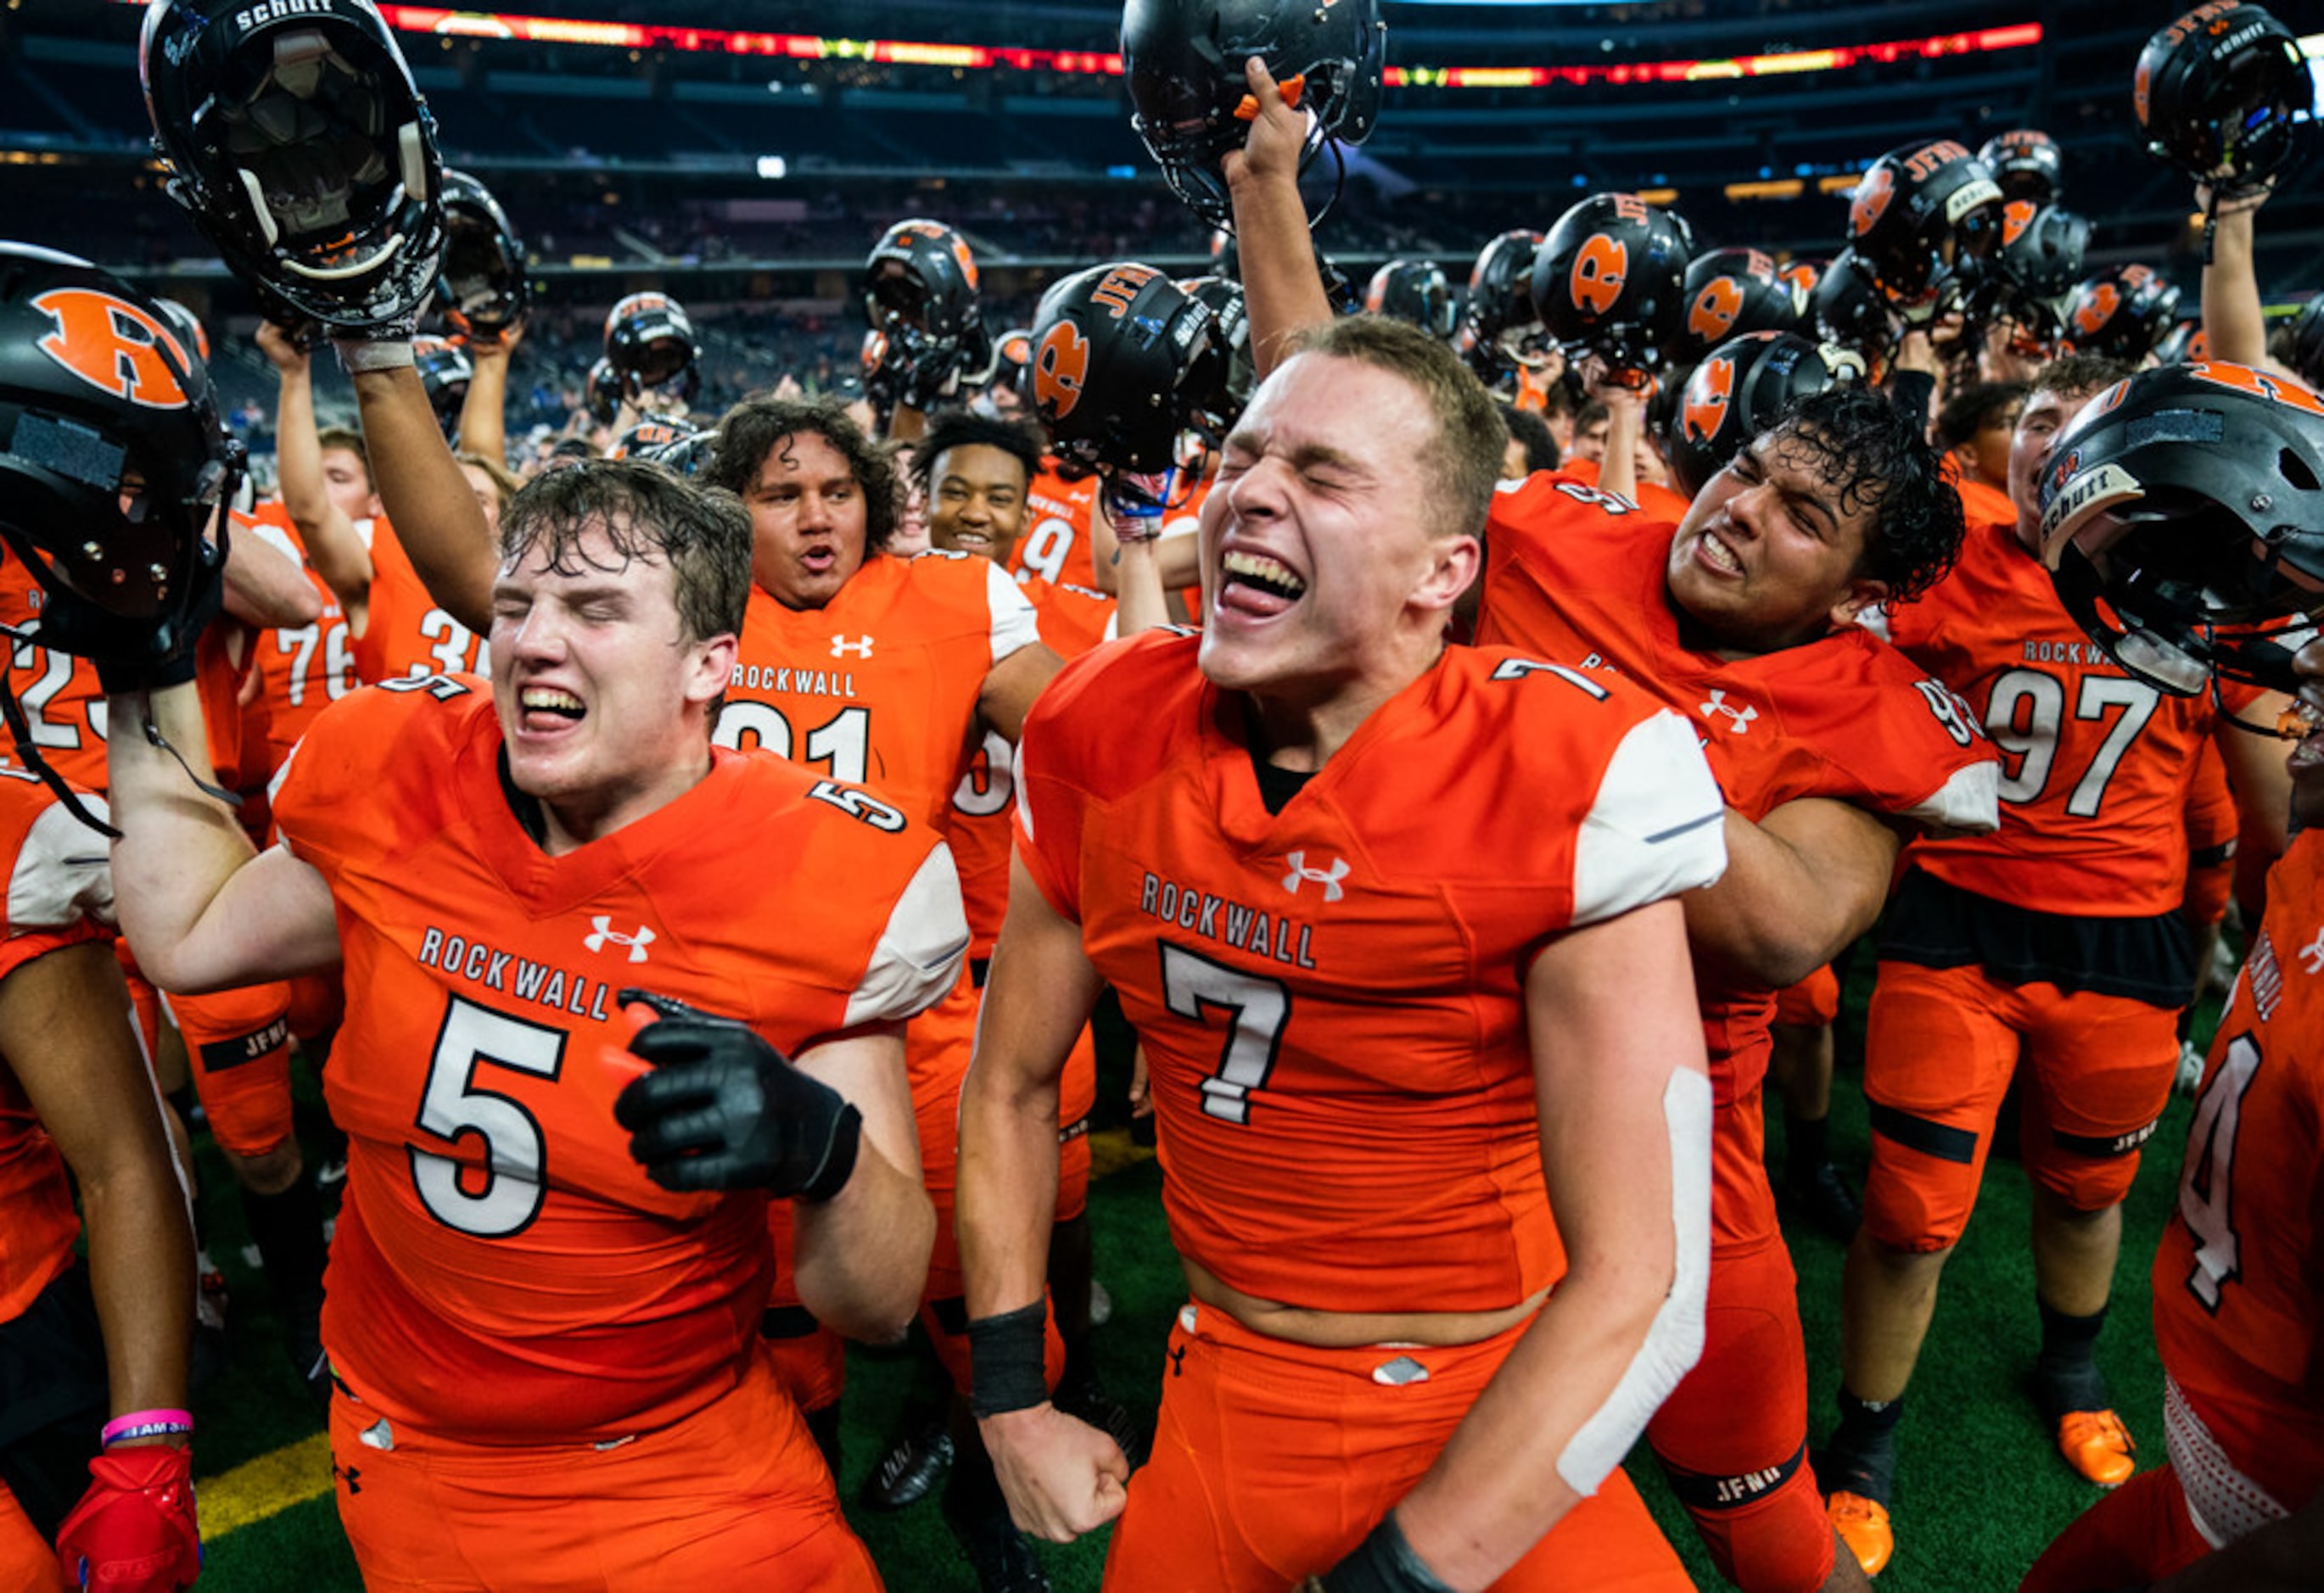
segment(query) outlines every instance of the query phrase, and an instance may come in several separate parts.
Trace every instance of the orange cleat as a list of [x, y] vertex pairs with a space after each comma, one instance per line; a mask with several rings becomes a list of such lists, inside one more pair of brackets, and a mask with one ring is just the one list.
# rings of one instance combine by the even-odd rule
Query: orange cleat
[[1868, 1578], [1877, 1576], [1894, 1556], [1895, 1540], [1887, 1508], [1874, 1499], [1843, 1490], [1831, 1494], [1827, 1501], [1828, 1518], [1843, 1543], [1853, 1553]]
[[2058, 1440], [2061, 1453], [2071, 1468], [2087, 1479], [2103, 1487], [2116, 1488], [2134, 1475], [2135, 1445], [2122, 1421], [2113, 1410], [2069, 1413], [2061, 1419]]

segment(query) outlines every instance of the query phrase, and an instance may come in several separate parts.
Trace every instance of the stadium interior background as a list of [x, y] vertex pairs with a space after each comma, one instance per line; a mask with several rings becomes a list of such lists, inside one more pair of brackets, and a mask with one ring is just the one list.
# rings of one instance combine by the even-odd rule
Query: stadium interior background
[[[509, 14], [389, 5], [450, 163], [478, 175], [502, 200], [531, 253], [538, 301], [511, 384], [511, 436], [575, 424], [606, 308], [628, 291], [664, 288], [688, 308], [706, 343], [699, 409], [712, 413], [788, 371], [813, 389], [857, 366], [862, 262], [886, 222], [923, 214], [959, 227], [977, 253], [991, 329], [1023, 325], [1051, 278], [1102, 259], [1136, 258], [1188, 275], [1208, 262], [1209, 232], [1171, 198], [1131, 128], [1118, 55], [1120, 6], [1106, 0], [514, 0]], [[1886, 149], [1921, 134], [1950, 134], [1973, 146], [2011, 126], [2043, 127], [2064, 148], [2068, 205], [2095, 220], [2089, 269], [2137, 259], [2194, 294], [2199, 235], [2185, 180], [2146, 153], [2130, 106], [2129, 66], [2163, 12], [2098, 0], [1671, 0], [1630, 5], [1387, 2], [1390, 82], [1378, 132], [1347, 156], [1344, 189], [1317, 228], [1319, 244], [1357, 285], [1394, 255], [1433, 257], [1459, 282], [1483, 241], [1511, 226], [1544, 228], [1584, 192], [1629, 188], [1680, 210], [1703, 248], [1751, 244], [1788, 258], [1836, 253], [1854, 176]], [[255, 308], [161, 188], [135, 71], [135, 0], [5, 0], [0, 14], [0, 192], [8, 235], [78, 253], [189, 306], [226, 336], [214, 371], [236, 428], [263, 456], [275, 383], [249, 337]], [[2306, 288], [2324, 238], [2324, 162], [2309, 162], [2278, 192], [2259, 231], [2261, 290], [2273, 304]], [[318, 366], [324, 414], [353, 405], [336, 372]], [[1328, 156], [1309, 175], [1319, 203], [1334, 182]]]

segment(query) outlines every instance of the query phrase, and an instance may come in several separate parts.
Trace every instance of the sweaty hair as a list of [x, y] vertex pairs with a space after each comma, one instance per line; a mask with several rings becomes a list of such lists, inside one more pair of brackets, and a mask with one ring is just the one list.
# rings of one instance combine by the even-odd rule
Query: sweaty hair
[[848, 418], [840, 403], [828, 399], [783, 400], [763, 397], [746, 400], [726, 413], [717, 428], [711, 456], [697, 478], [705, 485], [721, 489], [746, 501], [770, 456], [788, 451], [792, 439], [803, 434], [820, 437], [842, 456], [862, 495], [867, 529], [866, 556], [884, 550], [899, 527], [899, 496], [893, 464], [887, 453]]
[[1803, 398], [1788, 408], [1769, 435], [1775, 439], [1806, 450], [1810, 468], [1825, 484], [1838, 488], [1841, 512], [1870, 511], [1860, 572], [1885, 585], [1890, 606], [1913, 602], [1945, 576], [1958, 557], [1966, 528], [1959, 493], [1941, 474], [1942, 454], [1924, 438], [1921, 427], [1885, 393], [1862, 388], [1833, 389]]
[[981, 446], [995, 448], [1010, 456], [1022, 465], [1028, 487], [1039, 473], [1042, 450], [1039, 442], [1025, 426], [986, 417], [964, 409], [954, 408], [933, 416], [924, 435], [913, 444], [913, 473], [922, 493], [932, 492], [936, 463], [945, 453], [957, 447]]
[[2027, 388], [2023, 382], [1979, 382], [1968, 385], [1945, 402], [1937, 417], [1936, 428], [1939, 444], [1949, 450], [1969, 445], [1981, 430], [2025, 398]]
[[2028, 395], [2050, 392], [2096, 394], [2135, 374], [2136, 368], [2134, 364], [2101, 355], [2079, 354], [2062, 356], [2045, 364], [2034, 377]]
[[[741, 631], [751, 585], [752, 539], [750, 516], [732, 493], [699, 487], [657, 464], [638, 460], [596, 460], [543, 473], [523, 487], [507, 504], [501, 520], [500, 551], [504, 567], [543, 548], [549, 569], [565, 576], [588, 566], [619, 574], [638, 559], [659, 559], [672, 570], [677, 610], [685, 639], [693, 644]], [[601, 565], [583, 554], [583, 537], [602, 529], [621, 562]]]
[[521, 490], [523, 483], [502, 464], [476, 454], [458, 451], [454, 456], [456, 463], [475, 467], [483, 471], [493, 484], [498, 495], [500, 508], [504, 511], [516, 493]]
[[1496, 486], [1508, 433], [1495, 402], [1453, 351], [1413, 325], [1373, 316], [1341, 318], [1306, 331], [1296, 340], [1296, 350], [1370, 365], [1402, 378], [1421, 395], [1438, 436], [1427, 462], [1439, 487], [1438, 534], [1481, 537]]
[[351, 428], [332, 427], [320, 429], [317, 435], [320, 451], [341, 450], [352, 453], [363, 465], [367, 484], [375, 490], [376, 483], [371, 472], [366, 447], [361, 432]]
[[1528, 472], [1555, 470], [1561, 461], [1560, 451], [1546, 422], [1539, 412], [1506, 406], [1501, 412], [1501, 418], [1510, 437], [1521, 446]]

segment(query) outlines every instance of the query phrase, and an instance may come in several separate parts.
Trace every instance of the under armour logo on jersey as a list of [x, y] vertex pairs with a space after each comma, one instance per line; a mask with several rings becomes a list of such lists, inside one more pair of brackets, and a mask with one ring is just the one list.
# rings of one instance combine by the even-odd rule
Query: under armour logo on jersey
[[2324, 928], [2319, 928], [2316, 940], [2299, 949], [2298, 955], [2303, 971], [2311, 975], [2324, 973]]
[[632, 963], [642, 963], [648, 960], [647, 947], [657, 938], [652, 928], [641, 925], [634, 934], [623, 934], [613, 931], [608, 916], [593, 916], [593, 932], [585, 937], [585, 944], [591, 952], [601, 952], [609, 944], [628, 948], [628, 961]]
[[1757, 715], [1756, 708], [1747, 704], [1738, 706], [1726, 703], [1724, 688], [1712, 688], [1708, 700], [1700, 704], [1700, 710], [1704, 715], [1721, 714], [1729, 718], [1729, 733], [1743, 733]]
[[1351, 869], [1344, 860], [1334, 858], [1327, 870], [1306, 867], [1305, 851], [1293, 851], [1286, 855], [1289, 871], [1281, 882], [1287, 892], [1297, 895], [1302, 882], [1313, 881], [1323, 887], [1323, 899], [1328, 903], [1340, 901], [1346, 895], [1342, 884]]
[[831, 637], [830, 657], [837, 658], [852, 653], [862, 658], [867, 659], [872, 655], [873, 639], [867, 635], [850, 642], [844, 635], [835, 634]]

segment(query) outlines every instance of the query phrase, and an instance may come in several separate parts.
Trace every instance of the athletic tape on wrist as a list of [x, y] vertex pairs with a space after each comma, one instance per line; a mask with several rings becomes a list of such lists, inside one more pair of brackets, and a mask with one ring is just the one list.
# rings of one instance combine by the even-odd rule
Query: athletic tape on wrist
[[992, 1316], [971, 1320], [967, 1325], [972, 1361], [972, 1410], [979, 1419], [1038, 1405], [1049, 1398], [1045, 1372], [1046, 1301], [1038, 1300], [1027, 1306]]
[[334, 345], [343, 367], [349, 374], [415, 367], [416, 363], [410, 341], [407, 338], [375, 341], [348, 338], [334, 340]]

